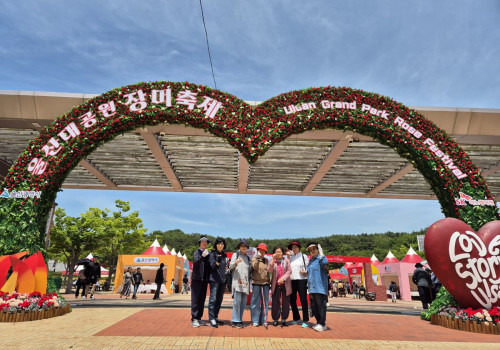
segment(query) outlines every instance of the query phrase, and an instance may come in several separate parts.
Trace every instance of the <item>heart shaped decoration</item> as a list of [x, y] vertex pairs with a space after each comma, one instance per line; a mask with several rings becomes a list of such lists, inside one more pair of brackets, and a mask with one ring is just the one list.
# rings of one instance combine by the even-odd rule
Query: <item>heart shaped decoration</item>
[[459, 304], [464, 307], [481, 308], [490, 309], [494, 306], [500, 306], [500, 220], [492, 221], [486, 224], [476, 233], [466, 224], [458, 219], [446, 218], [433, 223], [426, 233], [424, 243], [427, 260], [433, 272]]

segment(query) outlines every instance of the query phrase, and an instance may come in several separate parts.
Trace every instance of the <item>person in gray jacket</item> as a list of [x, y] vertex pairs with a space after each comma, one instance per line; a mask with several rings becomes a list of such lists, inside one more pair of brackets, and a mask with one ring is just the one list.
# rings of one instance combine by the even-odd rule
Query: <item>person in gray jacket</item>
[[249, 246], [248, 242], [242, 239], [238, 245], [238, 251], [232, 255], [231, 261], [229, 267], [232, 272], [232, 292], [234, 300], [233, 305], [232, 322], [232, 326], [238, 328], [243, 328], [242, 318], [248, 296], [250, 292], [250, 270], [251, 266], [249, 257], [246, 254], [248, 250]]

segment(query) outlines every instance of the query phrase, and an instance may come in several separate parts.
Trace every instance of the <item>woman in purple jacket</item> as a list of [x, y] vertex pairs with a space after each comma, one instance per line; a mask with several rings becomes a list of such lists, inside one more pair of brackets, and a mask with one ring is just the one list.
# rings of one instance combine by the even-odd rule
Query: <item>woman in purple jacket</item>
[[282, 326], [287, 326], [286, 320], [289, 316], [290, 302], [290, 296], [292, 292], [291, 279], [291, 271], [292, 273], [290, 262], [284, 255], [284, 249], [280, 246], [276, 246], [273, 251], [273, 258], [268, 267], [268, 271], [272, 273], [271, 289], [272, 291], [272, 309], [271, 313], [273, 320], [273, 325], [278, 327], [280, 316], [281, 316], [281, 322]]

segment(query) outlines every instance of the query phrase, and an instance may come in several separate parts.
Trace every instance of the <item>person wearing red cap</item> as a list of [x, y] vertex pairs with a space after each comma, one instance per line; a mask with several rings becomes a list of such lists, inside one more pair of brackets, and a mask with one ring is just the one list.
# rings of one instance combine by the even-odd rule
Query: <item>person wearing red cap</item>
[[[292, 325], [302, 323], [302, 328], [307, 328], [309, 319], [307, 292], [307, 266], [309, 262], [309, 258], [300, 252], [301, 246], [299, 242], [294, 241], [287, 246], [289, 250], [287, 253], [289, 256], [292, 272], [291, 276], [292, 292], [290, 299], [290, 303], [293, 317]], [[303, 317], [301, 321], [297, 303], [297, 293], [298, 293], [302, 307], [302, 313]]]
[[268, 266], [268, 262], [265, 256], [268, 250], [266, 243], [260, 243], [257, 247], [258, 252], [255, 257], [252, 258], [252, 286], [251, 309], [251, 313], [252, 325], [255, 327], [262, 325], [267, 328], [267, 320], [269, 300], [270, 279], [270, 275], [267, 270]]

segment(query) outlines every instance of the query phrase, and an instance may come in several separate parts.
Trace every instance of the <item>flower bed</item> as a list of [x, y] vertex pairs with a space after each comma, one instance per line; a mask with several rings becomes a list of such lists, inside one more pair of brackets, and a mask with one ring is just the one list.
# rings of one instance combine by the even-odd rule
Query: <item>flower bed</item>
[[500, 307], [495, 307], [489, 310], [483, 309], [479, 309], [475, 310], [471, 308], [465, 309], [461, 309], [454, 306], [442, 306], [437, 314], [431, 315], [430, 323], [453, 329], [472, 332], [490, 334], [500, 334]]
[[37, 320], [59, 316], [64, 314], [70, 312], [70, 305], [55, 292], [44, 294], [43, 295], [37, 292], [26, 294], [21, 294], [17, 293], [11, 294], [0, 292], [0, 322], [17, 322]]

